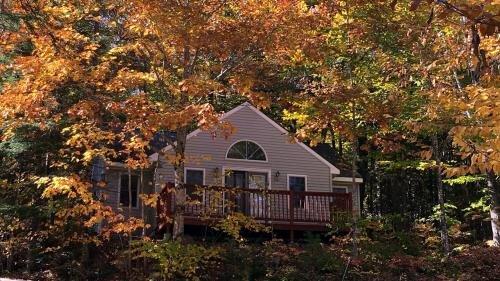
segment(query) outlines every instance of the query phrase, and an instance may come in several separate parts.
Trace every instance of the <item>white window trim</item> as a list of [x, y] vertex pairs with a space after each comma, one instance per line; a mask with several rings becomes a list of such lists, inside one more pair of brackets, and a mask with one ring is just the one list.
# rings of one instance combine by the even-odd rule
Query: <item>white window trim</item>
[[[250, 162], [263, 163], [267, 163], [269, 160], [267, 152], [265, 150], [262, 145], [255, 141], [250, 139], [241, 139], [234, 141], [229, 147], [226, 152], [225, 156], [225, 160], [234, 161]], [[236, 143], [242, 142], [244, 142], [242, 141], [251, 142], [257, 145], [264, 153], [266, 160], [258, 160], [244, 159], [228, 158], [228, 154], [230, 150]]]
[[[305, 188], [304, 192], [307, 192], [308, 190], [308, 177], [307, 175], [291, 174], [287, 174], [287, 187], [288, 191], [291, 191], [290, 186], [290, 177], [301, 177], [305, 178]], [[306, 196], [304, 204], [304, 208], [296, 207], [293, 208], [298, 208], [306, 210], [308, 210], [308, 197]], [[291, 205], [290, 207], [291, 201], [290, 199], [288, 203], [289, 205], [288, 207], [290, 211]]]
[[[118, 174], [118, 194], [117, 207], [120, 208], [124, 208], [128, 209], [128, 206], [122, 206], [120, 201], [121, 199], [121, 181], [122, 175], [127, 175], [128, 177], [128, 173], [124, 173], [120, 172]], [[136, 176], [138, 177], [137, 186], [137, 206], [132, 206], [131, 209], [140, 209], [139, 205], [140, 206], [141, 205], [140, 200], [140, 196], [139, 198], [140, 192], [140, 179], [139, 175], [135, 174], [136, 173], [131, 173], [131, 176]], [[129, 198], [130, 200], [132, 199], [130, 198]]]
[[203, 173], [203, 181], [202, 185], [206, 185], [206, 175], [205, 168], [186, 167], [184, 167], [184, 183], [186, 183], [187, 177], [187, 170], [200, 171], [204, 172]]
[[331, 189], [332, 193], [334, 188], [339, 188], [340, 190], [340, 188], [344, 189], [346, 194], [349, 193], [348, 186], [342, 185], [335, 185], [335, 182], [332, 186], [332, 191]]
[[[268, 177], [268, 187], [267, 185], [268, 190], [271, 190], [271, 169], [248, 168], [243, 167], [227, 166], [223, 166], [222, 169], [222, 185], [225, 186], [225, 179], [226, 171], [232, 170], [231, 171], [237, 170], [236, 171], [252, 172], [267, 173]], [[264, 161], [259, 161], [262, 162]]]
[[287, 188], [290, 192], [290, 185], [289, 187], [290, 181], [290, 177], [301, 177], [305, 178], [305, 190], [303, 191], [308, 191], [308, 179], [307, 175], [291, 174], [287, 174]]

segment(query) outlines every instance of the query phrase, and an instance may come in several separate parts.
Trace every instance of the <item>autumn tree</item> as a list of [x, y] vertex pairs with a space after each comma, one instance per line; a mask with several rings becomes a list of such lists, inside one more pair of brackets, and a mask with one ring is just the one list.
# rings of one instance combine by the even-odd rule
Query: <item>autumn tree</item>
[[[8, 215], [21, 223], [12, 230], [22, 239], [27, 239], [28, 265], [33, 251], [30, 245], [38, 243], [49, 249], [45, 255], [56, 255], [76, 244], [82, 245], [81, 257], [84, 263], [88, 258], [86, 251], [88, 245], [98, 245], [115, 233], [126, 234], [144, 225], [141, 221], [136, 219], [127, 220], [107, 206], [93, 193], [96, 187], [91, 184], [90, 166], [94, 158], [100, 156], [110, 159], [126, 152], [115, 148], [114, 144], [126, 138], [115, 113], [105, 108], [113, 102], [124, 101], [127, 96], [116, 96], [116, 92], [105, 90], [110, 77], [103, 74], [104, 65], [115, 68], [105, 62], [107, 51], [113, 43], [119, 41], [113, 34], [118, 30], [102, 18], [111, 19], [116, 16], [100, 2], [63, 1], [59, 2], [2, 1], [2, 31], [0, 38], [2, 62], [0, 66], [2, 81], [0, 100], [2, 115], [0, 119], [3, 150], [9, 151], [23, 144], [35, 143], [39, 149], [30, 149], [30, 145], [19, 153], [2, 154], [2, 163], [16, 163], [13, 170], [15, 177], [5, 177], [2, 186], [8, 194], [6, 202], [15, 202], [15, 208], [41, 210], [37, 216], [26, 216], [21, 213], [13, 212]], [[108, 222], [101, 229], [100, 236], [95, 235], [96, 226], [104, 221]], [[106, 184], [99, 181], [98, 186]]]
[[[493, 36], [498, 26], [496, 17], [498, 6], [493, 3], [481, 5], [476, 1], [388, 1], [381, 3], [368, 3], [364, 1], [344, 2], [340, 1], [336, 8], [333, 26], [326, 35], [324, 62], [308, 63], [312, 69], [310, 77], [322, 77], [311, 84], [302, 97], [293, 97], [293, 111], [288, 114], [288, 118], [299, 122], [299, 135], [317, 142], [325, 140], [325, 131], [332, 131], [350, 139], [354, 147], [357, 141], [347, 136], [356, 135], [370, 136], [370, 141], [363, 147], [369, 149], [375, 147], [386, 152], [396, 151], [409, 140], [414, 140], [433, 152], [425, 154], [435, 160], [441, 220], [442, 237], [445, 253], [450, 251], [447, 235], [442, 174], [450, 163], [444, 163], [444, 154], [449, 152], [448, 146], [452, 138], [457, 148], [462, 150], [462, 158], [476, 161], [480, 158], [482, 171], [474, 164], [467, 169], [447, 169], [449, 176], [470, 172], [491, 173], [496, 153], [491, 141], [497, 139], [494, 127], [491, 122], [482, 134], [489, 137], [473, 140], [479, 132], [477, 128], [467, 133], [467, 143], [459, 137], [466, 131], [459, 122], [477, 120], [472, 114], [472, 104], [478, 104], [477, 98], [463, 97], [474, 87], [484, 87], [481, 110], [481, 122], [490, 122], [496, 118], [491, 112], [496, 99], [491, 93], [496, 92], [495, 77], [497, 60], [494, 48], [497, 39]], [[488, 151], [494, 156], [471, 156], [480, 151]], [[479, 150], [469, 147], [474, 143], [486, 146]], [[485, 82], [482, 86], [478, 83], [485, 72]], [[329, 138], [336, 142], [333, 134]], [[485, 115], [492, 118], [485, 121]]]
[[500, 5], [494, 1], [437, 1], [425, 4], [420, 1], [412, 1], [412, 10], [420, 9], [429, 12], [428, 23], [430, 27], [422, 40], [430, 41], [429, 48], [440, 55], [427, 58], [426, 74], [431, 78], [432, 89], [430, 93], [431, 102], [451, 115], [452, 120], [449, 133], [454, 145], [458, 150], [461, 157], [468, 160], [468, 165], [450, 168], [446, 172], [448, 176], [458, 176], [468, 174], [486, 175], [491, 198], [491, 220], [494, 244], [499, 245], [498, 207], [499, 203], [498, 177], [499, 169], [499, 150], [498, 139], [499, 131], [497, 107], [499, 99], [498, 93], [498, 31], [500, 27], [498, 16]]
[[[174, 237], [183, 232], [182, 209], [185, 192], [183, 188], [186, 138], [192, 124], [192, 119], [197, 120], [198, 126], [207, 129], [217, 124], [216, 113], [211, 105], [219, 95], [243, 95], [259, 106], [269, 106], [269, 99], [263, 90], [268, 82], [267, 77], [280, 73], [280, 67], [290, 63], [292, 55], [298, 51], [309, 52], [310, 46], [314, 41], [315, 31], [323, 18], [324, 7], [319, 5], [312, 9], [301, 1], [207, 1], [203, 2], [153, 1], [132, 1], [121, 8], [120, 13], [129, 15], [125, 23], [127, 36], [133, 39], [133, 44], [122, 47], [145, 59], [148, 63], [147, 73], [142, 74], [152, 78], [151, 85], [156, 89], [154, 93], [146, 92], [146, 95], [154, 97], [164, 110], [177, 112], [166, 129], [175, 131], [175, 138], [167, 141], [175, 149], [175, 156], [172, 160], [175, 170], [176, 194], [179, 201], [174, 222]], [[121, 73], [122, 82], [130, 80], [138, 72], [124, 69]]]
[[[17, 21], [15, 27], [2, 34], [2, 55], [10, 57], [10, 63], [2, 64], [1, 73], [16, 73], [14, 81], [4, 84], [0, 101], [2, 112], [3, 138], [8, 139], [16, 129], [25, 124], [38, 124], [42, 130], [58, 130], [64, 137], [64, 148], [48, 158], [54, 172], [37, 183], [46, 187], [46, 197], [65, 195], [87, 198], [83, 205], [106, 208], [93, 199], [86, 171], [96, 157], [124, 161], [129, 169], [144, 169], [150, 165], [147, 153], [149, 142], [156, 132], [163, 130], [175, 132], [175, 139], [166, 139], [175, 149], [175, 157], [171, 159], [176, 171], [176, 190], [179, 208], [174, 219], [175, 237], [183, 232], [182, 207], [185, 196], [183, 188], [186, 136], [193, 125], [206, 129], [217, 127], [218, 114], [212, 106], [220, 96], [237, 95], [245, 96], [260, 107], [270, 104], [264, 89], [269, 80], [278, 78], [282, 66], [289, 64], [296, 52], [313, 53], [311, 46], [316, 41], [315, 33], [328, 11], [327, 6], [319, 5], [310, 6], [302, 1], [166, 1], [68, 1], [55, 2], [7, 1], [1, 8]], [[89, 226], [108, 217], [86, 208], [84, 212], [95, 214], [88, 222]], [[67, 192], [74, 187], [79, 187], [77, 194]], [[79, 215], [66, 213], [63, 217]]]
[[[385, 6], [367, 1], [337, 1], [329, 26], [323, 29], [323, 40], [320, 48], [322, 56], [318, 59], [304, 57], [301, 62], [309, 68], [309, 75], [304, 78], [305, 84], [300, 94], [291, 96], [289, 108], [285, 111], [285, 120], [293, 122], [296, 128], [296, 135], [302, 140], [308, 140], [312, 146], [322, 142], [331, 143], [333, 151], [338, 151], [332, 158], [341, 166], [343, 161], [351, 163], [347, 166], [352, 176], [352, 183], [355, 188], [361, 148], [365, 149], [371, 145], [367, 144], [391, 134], [391, 119], [401, 111], [403, 98], [398, 88], [403, 72], [404, 61], [409, 57], [390, 44], [399, 44], [396, 36], [400, 31], [398, 24], [384, 18], [383, 15], [391, 12], [390, 5]], [[353, 237], [353, 256], [357, 253], [356, 240], [357, 230], [354, 222]], [[343, 153], [345, 147], [349, 149], [348, 153]], [[384, 25], [385, 30], [380, 30], [380, 25]]]

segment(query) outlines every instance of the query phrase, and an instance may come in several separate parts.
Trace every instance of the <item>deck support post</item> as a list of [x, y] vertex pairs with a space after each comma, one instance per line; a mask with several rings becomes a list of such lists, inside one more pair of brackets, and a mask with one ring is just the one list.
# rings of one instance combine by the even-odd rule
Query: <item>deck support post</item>
[[293, 190], [290, 190], [289, 199], [289, 208], [290, 212], [289, 217], [290, 221], [289, 222], [291, 227], [290, 232], [290, 243], [293, 243], [294, 241], [294, 229], [293, 231], [294, 215], [295, 212], [294, 207], [294, 198], [295, 194], [294, 194]]

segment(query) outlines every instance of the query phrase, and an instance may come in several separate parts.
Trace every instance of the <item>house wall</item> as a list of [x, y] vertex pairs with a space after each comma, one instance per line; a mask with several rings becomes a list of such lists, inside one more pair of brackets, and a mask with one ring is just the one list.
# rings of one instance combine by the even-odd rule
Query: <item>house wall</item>
[[[262, 170], [271, 171], [270, 189], [287, 190], [287, 174], [307, 175], [307, 191], [318, 191], [327, 192], [331, 191], [331, 176], [329, 167], [298, 144], [290, 141], [290, 137], [284, 134], [263, 118], [257, 114], [249, 107], [245, 107], [225, 119], [237, 130], [227, 138], [204, 131], [189, 139], [186, 146], [186, 167], [201, 168], [205, 169], [205, 185], [223, 185], [222, 172], [224, 168], [236, 170], [240, 169]], [[230, 146], [238, 140], [250, 140], [260, 145], [265, 150], [268, 162], [256, 162], [241, 160], [225, 159], [226, 153]], [[173, 166], [164, 158], [160, 156], [160, 166], [158, 170], [158, 182], [157, 191], [161, 189], [161, 184], [168, 182], [174, 182], [174, 173]], [[167, 151], [166, 155], [173, 155], [173, 151]], [[279, 171], [279, 177], [274, 176]]]
[[[287, 181], [288, 175], [307, 175], [307, 191], [331, 192], [332, 178], [330, 167], [317, 158], [297, 143], [291, 142], [291, 138], [275, 127], [249, 107], [244, 107], [223, 120], [230, 122], [236, 131], [227, 138], [207, 131], [202, 131], [188, 139], [186, 149], [186, 167], [204, 169], [205, 173], [205, 185], [223, 185], [223, 173], [224, 169], [263, 171], [270, 172], [269, 180], [271, 184], [270, 188], [274, 190], [288, 190]], [[158, 167], [154, 167], [144, 173], [146, 193], [159, 192], [167, 182], [174, 182], [174, 169], [170, 162], [163, 157], [159, 157]], [[256, 142], [265, 150], [267, 157], [267, 162], [226, 159], [226, 154], [231, 145], [239, 140], [250, 140]], [[126, 215], [127, 211], [126, 205], [119, 208], [119, 184], [120, 174], [127, 174], [127, 169], [118, 167], [111, 167], [107, 170], [106, 177], [108, 187], [103, 191], [106, 202], [116, 210], [121, 211]], [[346, 186], [353, 196], [353, 208], [359, 214], [360, 207], [359, 196], [359, 186], [352, 188], [351, 183], [333, 181], [333, 185]], [[272, 211], [278, 213], [286, 212], [288, 208], [288, 200], [284, 197], [282, 202], [275, 202]], [[149, 208], [145, 210], [148, 223], [154, 224], [154, 219], [156, 214], [154, 209]], [[132, 216], [141, 217], [141, 207], [132, 209]], [[173, 156], [173, 151], [167, 151], [166, 156]], [[328, 210], [328, 203], [325, 202], [324, 210]], [[153, 180], [153, 168], [157, 171]], [[279, 177], [274, 176], [279, 170]]]

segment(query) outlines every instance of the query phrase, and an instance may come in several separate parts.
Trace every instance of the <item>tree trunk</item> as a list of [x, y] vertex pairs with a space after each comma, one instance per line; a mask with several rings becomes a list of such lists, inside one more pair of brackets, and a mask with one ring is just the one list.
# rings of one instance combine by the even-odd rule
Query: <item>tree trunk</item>
[[338, 150], [336, 146], [335, 133], [335, 132], [332, 126], [330, 124], [329, 128], [331, 136], [331, 145], [334, 152], [334, 159], [338, 159]]
[[[359, 139], [355, 138], [352, 145], [353, 156], [352, 157], [352, 190], [354, 191], [356, 188], [356, 164], [358, 153], [358, 140]], [[353, 249], [352, 256], [356, 259], [358, 255], [357, 236], [357, 211], [353, 207], [353, 212], [355, 211], [356, 213], [353, 214], [353, 232], [352, 236], [353, 242]]]
[[370, 157], [370, 165], [371, 167], [368, 174], [369, 176], [368, 180], [369, 192], [369, 200], [367, 200], [368, 206], [368, 211], [371, 215], [372, 214], [374, 213], [374, 195], [373, 190], [374, 186], [375, 166], [375, 161], [374, 157]]
[[182, 236], [184, 232], [184, 218], [183, 214], [186, 200], [186, 194], [184, 184], [185, 151], [185, 149], [187, 138], [187, 127], [183, 127], [176, 130], [177, 136], [177, 143], [175, 147], [175, 151], [176, 155], [174, 166], [175, 174], [175, 193], [176, 203], [173, 226], [173, 238], [176, 239]]
[[[142, 168], [141, 167], [140, 174], [140, 190], [139, 194], [144, 194], [144, 173]], [[141, 218], [144, 224], [144, 225], [146, 224], [145, 219], [145, 206], [143, 200], [141, 200]], [[146, 230], [145, 226], [142, 229], [142, 231], [141, 236], [145, 238]]]
[[339, 159], [342, 159], [343, 157], [343, 144], [341, 136], [339, 134], [339, 139], [338, 144], [339, 142], [338, 149]]
[[441, 238], [444, 254], [448, 255], [450, 251], [449, 239], [448, 232], [446, 216], [445, 212], [444, 195], [443, 185], [441, 173], [442, 171], [442, 167], [441, 158], [438, 139], [437, 134], [434, 134], [432, 138], [434, 157], [436, 164], [436, 183], [438, 190], [438, 201], [440, 209], [440, 224]]
[[[128, 219], [130, 219], [132, 214], [132, 177], [131, 170], [132, 169], [128, 168]], [[127, 262], [127, 271], [131, 271], [131, 248], [132, 238], [132, 234], [130, 231], [128, 234], [128, 244], [129, 252]]]
[[492, 172], [488, 172], [487, 177], [487, 183], [488, 189], [491, 195], [490, 208], [490, 216], [491, 220], [492, 234], [493, 244], [498, 247], [500, 246], [500, 223], [499, 219], [500, 213], [500, 191], [497, 183], [495, 174]]

